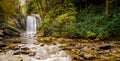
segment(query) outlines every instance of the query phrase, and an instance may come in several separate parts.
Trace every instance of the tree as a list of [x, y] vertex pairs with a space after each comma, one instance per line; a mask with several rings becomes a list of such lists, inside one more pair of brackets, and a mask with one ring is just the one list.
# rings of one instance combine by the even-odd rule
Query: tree
[[109, 13], [109, 8], [110, 4], [118, 0], [106, 0], [105, 6], [106, 12], [105, 12], [107, 16]]
[[1, 0], [0, 3], [0, 17], [6, 18], [11, 17], [13, 16], [11, 15], [16, 15], [16, 10], [18, 2], [17, 0]]

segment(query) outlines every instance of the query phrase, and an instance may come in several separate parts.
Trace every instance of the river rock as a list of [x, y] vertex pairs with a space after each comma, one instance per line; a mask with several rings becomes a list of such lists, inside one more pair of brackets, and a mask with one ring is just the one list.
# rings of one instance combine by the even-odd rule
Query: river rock
[[3, 51], [1, 50], [0, 50], [1, 53]]
[[0, 35], [3, 35], [3, 30], [0, 30]]
[[35, 45], [39, 45], [41, 43], [36, 42], [32, 43]]
[[22, 53], [20, 51], [16, 51], [12, 54], [15, 55], [20, 55]]
[[68, 42], [72, 42], [74, 40], [72, 39], [67, 39], [64, 41]]
[[61, 41], [65, 41], [65, 39], [63, 38], [59, 38], [56, 40]]
[[110, 49], [112, 47], [108, 44], [103, 45], [99, 46], [99, 49], [104, 50]]
[[18, 43], [22, 43], [21, 40], [16, 40], [18, 41], [16, 41], [11, 42], [15, 44]]
[[82, 57], [87, 53], [85, 52], [81, 52], [78, 54]]
[[115, 49], [111, 49], [110, 52], [116, 53], [117, 51]]
[[54, 45], [58, 44], [54, 42], [55, 43], [51, 43]]
[[15, 52], [14, 51], [13, 55], [18, 55], [22, 54], [26, 55], [30, 53], [32, 51], [26, 50], [20, 50]]
[[43, 40], [47, 41], [51, 41], [53, 39], [49, 37], [47, 37]]
[[31, 52], [27, 55], [32, 56], [33, 56], [37, 53], [35, 52]]
[[91, 59], [89, 58], [94, 58], [94, 55], [90, 54], [86, 54], [85, 53], [84, 58]]
[[44, 44], [39, 45], [42, 46], [44, 46]]
[[6, 47], [7, 45], [3, 43], [0, 43], [0, 49], [2, 47]]
[[7, 47], [12, 50], [16, 50], [21, 49], [19, 48], [21, 47], [16, 44], [12, 44]]
[[23, 48], [20, 49], [22, 50], [31, 50], [27, 47], [23, 47]]
[[5, 39], [2, 37], [0, 37], [0, 40]]
[[20, 51], [22, 54], [26, 54], [25, 55], [30, 53], [32, 51], [28, 50], [22, 50]]

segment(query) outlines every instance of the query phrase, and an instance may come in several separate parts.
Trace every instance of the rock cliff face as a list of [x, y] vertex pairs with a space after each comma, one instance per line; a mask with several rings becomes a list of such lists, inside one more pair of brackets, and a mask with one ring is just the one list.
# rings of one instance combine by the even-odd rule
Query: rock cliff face
[[16, 25], [13, 26], [6, 23], [2, 23], [1, 25], [0, 23], [0, 39], [3, 39], [10, 36], [19, 36], [20, 33], [18, 29], [16, 29], [18, 28], [14, 26]]

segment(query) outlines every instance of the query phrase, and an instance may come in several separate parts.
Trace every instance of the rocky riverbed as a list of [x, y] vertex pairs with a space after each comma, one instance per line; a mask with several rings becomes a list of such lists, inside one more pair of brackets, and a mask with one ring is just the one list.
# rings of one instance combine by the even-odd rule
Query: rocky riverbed
[[0, 61], [120, 61], [120, 40], [116, 39], [110, 40], [112, 39], [108, 40], [101, 41], [96, 40], [92, 40], [78, 39], [70, 39], [62, 38], [46, 37], [40, 37], [38, 38], [31, 38], [27, 39], [23, 38], [16, 38], [4, 40], [2, 41], [1, 39], [0, 44]]
[[[65, 44], [58, 44], [60, 43], [56, 44], [51, 44], [49, 45], [41, 43], [36, 42], [34, 39], [28, 39], [30, 40], [26, 39], [22, 39], [18, 38], [19, 39], [13, 39], [5, 40], [0, 42], [0, 61], [71, 61], [71, 59], [67, 53], [63, 50], [60, 48], [58, 47], [63, 45]], [[22, 41], [23, 40], [25, 41]]]
[[115, 39], [99, 40], [95, 39], [97, 40], [78, 39], [74, 39], [58, 38], [52, 38], [49, 37], [45, 38], [41, 38], [40, 37], [39, 42], [49, 44], [50, 42], [54, 44], [57, 42], [61, 43], [62, 44], [66, 44], [62, 46], [59, 47], [63, 50], [67, 52], [67, 54], [69, 54], [72, 59], [72, 61], [120, 61], [120, 42], [119, 38]]

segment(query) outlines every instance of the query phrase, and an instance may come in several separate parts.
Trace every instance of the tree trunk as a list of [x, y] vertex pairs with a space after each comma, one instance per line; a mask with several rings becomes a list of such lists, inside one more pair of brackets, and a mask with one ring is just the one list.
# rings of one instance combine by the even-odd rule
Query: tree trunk
[[107, 0], [106, 1], [105, 7], [106, 11], [106, 15], [108, 15], [109, 9], [109, 1]]

